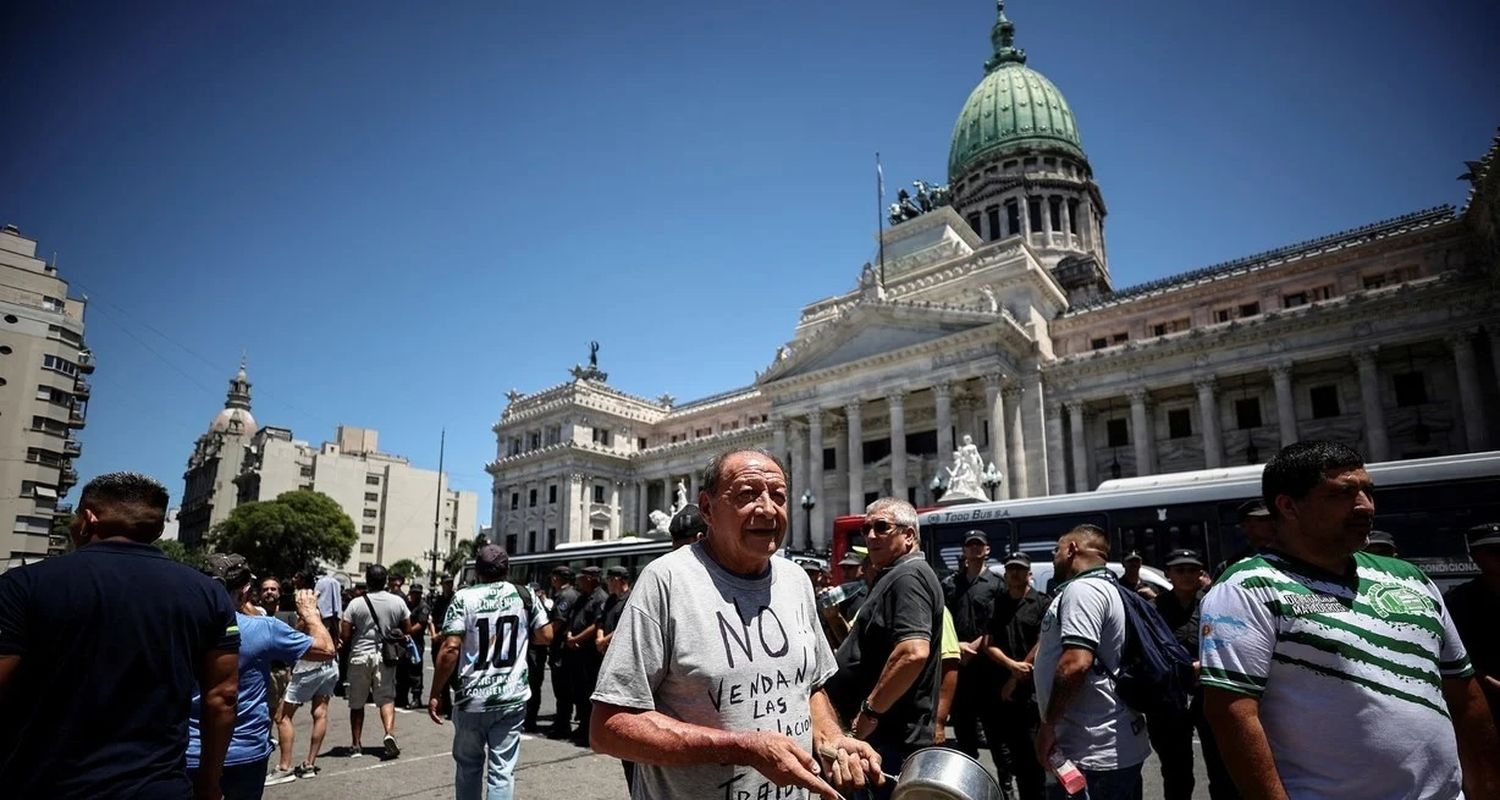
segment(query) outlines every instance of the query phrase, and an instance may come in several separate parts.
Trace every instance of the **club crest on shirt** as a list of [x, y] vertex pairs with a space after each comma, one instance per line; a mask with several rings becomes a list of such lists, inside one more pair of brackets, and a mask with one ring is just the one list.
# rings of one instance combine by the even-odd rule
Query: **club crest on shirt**
[[1386, 618], [1393, 614], [1425, 614], [1435, 610], [1435, 603], [1429, 598], [1416, 591], [1402, 585], [1389, 583], [1382, 583], [1371, 588], [1367, 595], [1369, 604], [1381, 618]]

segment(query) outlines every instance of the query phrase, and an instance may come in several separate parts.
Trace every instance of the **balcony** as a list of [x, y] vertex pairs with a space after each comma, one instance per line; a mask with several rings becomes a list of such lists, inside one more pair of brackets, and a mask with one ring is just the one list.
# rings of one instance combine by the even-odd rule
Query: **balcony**
[[73, 486], [77, 485], [79, 478], [78, 472], [69, 464], [62, 467], [59, 472], [57, 490], [59, 495], [65, 495]]
[[62, 448], [64, 455], [71, 458], [76, 458], [81, 456], [81, 443], [72, 439], [65, 439]]
[[84, 374], [90, 374], [94, 372], [96, 366], [91, 351], [87, 350], [80, 350], [76, 361], [79, 373]]
[[68, 427], [74, 429], [80, 429], [84, 428], [86, 424], [84, 414], [76, 408], [69, 411]]
[[86, 400], [91, 396], [91, 385], [85, 379], [79, 378], [75, 380], [73, 391], [75, 397]]

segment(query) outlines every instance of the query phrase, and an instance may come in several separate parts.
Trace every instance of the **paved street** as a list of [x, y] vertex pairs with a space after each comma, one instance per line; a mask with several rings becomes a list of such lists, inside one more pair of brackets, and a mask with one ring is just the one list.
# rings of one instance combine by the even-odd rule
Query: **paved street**
[[[367, 754], [359, 758], [348, 758], [350, 738], [347, 705], [342, 698], [335, 698], [330, 708], [330, 726], [318, 764], [324, 770], [318, 778], [267, 788], [267, 800], [409, 800], [436, 800], [453, 797], [453, 763], [450, 755], [452, 727], [434, 725], [423, 712], [398, 712], [396, 735], [404, 753], [397, 761], [381, 761], [378, 753], [381, 737], [380, 726], [373, 708], [368, 711], [363, 739]], [[626, 797], [624, 780], [618, 761], [566, 743], [528, 736], [523, 739], [521, 760], [517, 775], [517, 800], [603, 800]], [[298, 710], [294, 764], [301, 759], [310, 730], [310, 719], [305, 708]], [[1161, 798], [1159, 767], [1154, 757], [1146, 764], [1144, 797]], [[550, 684], [543, 687], [544, 698], [542, 709], [544, 725], [552, 712]], [[1196, 798], [1207, 798], [1206, 779], [1199, 760]], [[425, 685], [430, 686], [430, 664]], [[990, 767], [988, 755], [980, 759]]]

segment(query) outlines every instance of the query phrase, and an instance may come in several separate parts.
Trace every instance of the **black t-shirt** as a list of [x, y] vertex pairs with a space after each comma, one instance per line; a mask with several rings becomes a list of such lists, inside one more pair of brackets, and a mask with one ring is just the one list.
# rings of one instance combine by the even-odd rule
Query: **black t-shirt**
[[1178, 641], [1195, 661], [1199, 658], [1200, 616], [1200, 604], [1196, 596], [1190, 607], [1184, 607], [1178, 600], [1174, 592], [1164, 591], [1157, 595], [1153, 602], [1158, 612], [1173, 632]]
[[852, 720], [868, 697], [898, 642], [920, 637], [929, 643], [930, 655], [910, 689], [886, 710], [871, 738], [872, 743], [897, 746], [906, 749], [932, 744], [936, 703], [939, 686], [943, 595], [937, 576], [918, 551], [899, 558], [895, 564], [882, 570], [861, 608], [850, 633], [835, 653], [839, 669], [828, 685], [830, 697], [845, 720]]
[[568, 632], [573, 635], [578, 634], [591, 625], [597, 622], [602, 612], [603, 606], [609, 595], [604, 589], [598, 588], [586, 597], [582, 597], [573, 606], [568, 625]]
[[599, 621], [600, 626], [604, 633], [611, 634], [617, 627], [626, 603], [629, 597], [629, 590], [619, 596], [609, 595], [603, 606]]
[[[1449, 591], [1443, 598], [1476, 673], [1500, 679], [1500, 635], [1497, 631], [1496, 619], [1500, 619], [1500, 595], [1490, 590], [1482, 578], [1476, 578]], [[1500, 727], [1500, 690], [1493, 690], [1487, 682], [1482, 682], [1495, 723]]]
[[239, 637], [235, 612], [223, 587], [193, 569], [166, 558], [155, 545], [112, 541], [89, 544], [76, 552], [0, 574], [0, 654], [21, 658], [0, 704], [0, 795], [21, 798], [189, 798], [192, 790], [186, 772], [189, 709], [202, 661], [211, 650], [238, 651]]
[[[1039, 639], [1042, 619], [1050, 602], [1048, 597], [1029, 588], [1020, 599], [1013, 598], [1004, 588], [996, 597], [994, 611], [989, 622], [990, 644], [997, 647], [1013, 660], [1023, 661]], [[1012, 695], [1012, 702], [1030, 702], [1031, 694], [1034, 690], [1034, 682], [1026, 681], [1019, 684], [1017, 689]], [[996, 663], [996, 671], [1005, 672]], [[994, 664], [988, 657], [982, 656], [987, 661]]]
[[971, 581], [963, 570], [952, 575], [952, 590], [946, 599], [948, 607], [952, 614], [955, 631], [960, 640], [964, 642], [972, 641], [985, 633], [994, 610], [997, 594], [1004, 591], [1003, 582], [986, 567]]

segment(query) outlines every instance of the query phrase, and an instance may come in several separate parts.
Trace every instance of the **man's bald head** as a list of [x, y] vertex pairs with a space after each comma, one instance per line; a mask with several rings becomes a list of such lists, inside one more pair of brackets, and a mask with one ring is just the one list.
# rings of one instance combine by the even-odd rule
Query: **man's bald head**
[[161, 483], [146, 475], [132, 472], [115, 472], [98, 476], [87, 484], [81, 492], [74, 524], [75, 537], [100, 539], [124, 537], [143, 543], [153, 541], [160, 536], [164, 526], [169, 497], [167, 489]]

